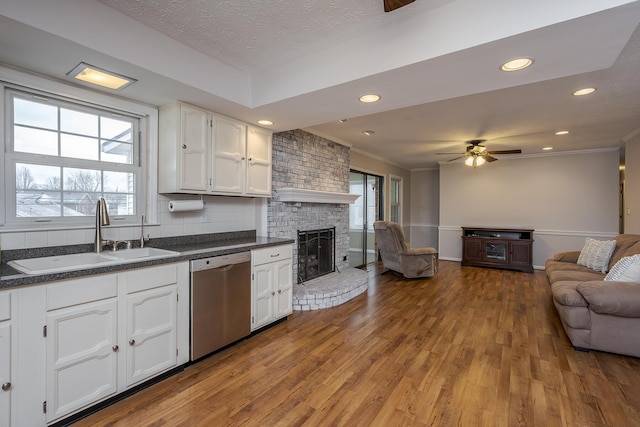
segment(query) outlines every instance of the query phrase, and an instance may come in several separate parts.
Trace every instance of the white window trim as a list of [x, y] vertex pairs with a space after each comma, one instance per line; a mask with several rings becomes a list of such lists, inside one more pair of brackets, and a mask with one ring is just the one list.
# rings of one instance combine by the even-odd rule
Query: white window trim
[[[158, 216], [156, 207], [158, 198], [157, 185], [158, 135], [158, 110], [154, 107], [96, 92], [14, 69], [0, 66], [0, 84], [3, 94], [3, 100], [0, 104], [0, 134], [2, 150], [0, 150], [0, 164], [5, 165], [5, 156], [8, 132], [5, 128], [5, 107], [3, 82], [22, 87], [27, 91], [33, 90], [51, 93], [66, 98], [80, 102], [118, 110], [141, 117], [139, 130], [140, 160], [142, 166], [143, 192], [143, 203], [138, 212], [138, 216], [145, 214], [147, 223], [157, 224]], [[27, 228], [23, 225], [7, 224], [6, 212], [6, 180], [10, 179], [7, 171], [0, 179], [0, 199], [5, 201], [0, 208], [0, 232], [19, 231], [34, 231], [34, 223]], [[36, 223], [38, 231], [80, 228], [92, 228], [93, 225], [70, 226], [62, 224]], [[124, 222], [118, 226], [139, 225], [139, 220]]]
[[404, 202], [403, 198], [404, 194], [404, 181], [403, 177], [391, 174], [388, 175], [389, 183], [389, 195], [387, 203], [387, 210], [389, 214], [389, 220], [391, 220], [391, 194], [392, 180], [396, 180], [400, 182], [399, 195], [399, 210], [400, 208], [399, 223], [402, 227], [403, 221], [403, 214]]

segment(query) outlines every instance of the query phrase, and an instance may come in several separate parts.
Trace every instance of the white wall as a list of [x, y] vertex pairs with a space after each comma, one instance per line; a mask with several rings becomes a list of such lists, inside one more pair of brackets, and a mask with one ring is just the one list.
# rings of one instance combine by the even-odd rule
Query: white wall
[[433, 247], [438, 248], [439, 201], [439, 169], [411, 170], [411, 190], [410, 197], [411, 201], [410, 230], [410, 234], [409, 238], [412, 247], [416, 248], [421, 247]]
[[625, 173], [624, 210], [623, 214], [624, 222], [624, 229], [625, 233], [640, 234], [640, 191], [637, 190], [640, 188], [640, 133], [626, 143], [625, 150]]
[[542, 268], [545, 261], [559, 251], [581, 249], [586, 236], [607, 238], [618, 234], [619, 188], [619, 150], [607, 150], [530, 158], [504, 159], [475, 169], [461, 164], [442, 164], [440, 170], [440, 215], [439, 248], [441, 259], [461, 260], [461, 226], [473, 226], [535, 229], [533, 262], [535, 267]]

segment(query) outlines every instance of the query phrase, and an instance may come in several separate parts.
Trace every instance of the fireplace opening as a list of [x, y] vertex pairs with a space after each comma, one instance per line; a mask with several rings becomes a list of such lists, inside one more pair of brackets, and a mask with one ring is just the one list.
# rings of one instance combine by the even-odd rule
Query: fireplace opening
[[298, 284], [335, 271], [335, 227], [331, 228], [315, 230], [298, 231]]

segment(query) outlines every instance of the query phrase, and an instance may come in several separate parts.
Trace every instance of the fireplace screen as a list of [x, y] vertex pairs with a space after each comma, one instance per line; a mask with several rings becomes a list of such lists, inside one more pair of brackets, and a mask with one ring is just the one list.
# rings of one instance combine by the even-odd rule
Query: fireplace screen
[[326, 229], [316, 230], [298, 231], [298, 279], [299, 283], [330, 273], [335, 271], [335, 227]]

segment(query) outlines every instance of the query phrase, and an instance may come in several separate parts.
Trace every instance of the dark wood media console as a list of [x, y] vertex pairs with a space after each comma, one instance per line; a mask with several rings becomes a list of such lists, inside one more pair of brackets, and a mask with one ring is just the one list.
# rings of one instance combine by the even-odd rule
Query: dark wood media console
[[462, 266], [469, 266], [488, 267], [515, 270], [533, 273], [532, 255], [533, 235], [534, 230], [530, 229], [475, 228], [469, 227], [462, 227]]

